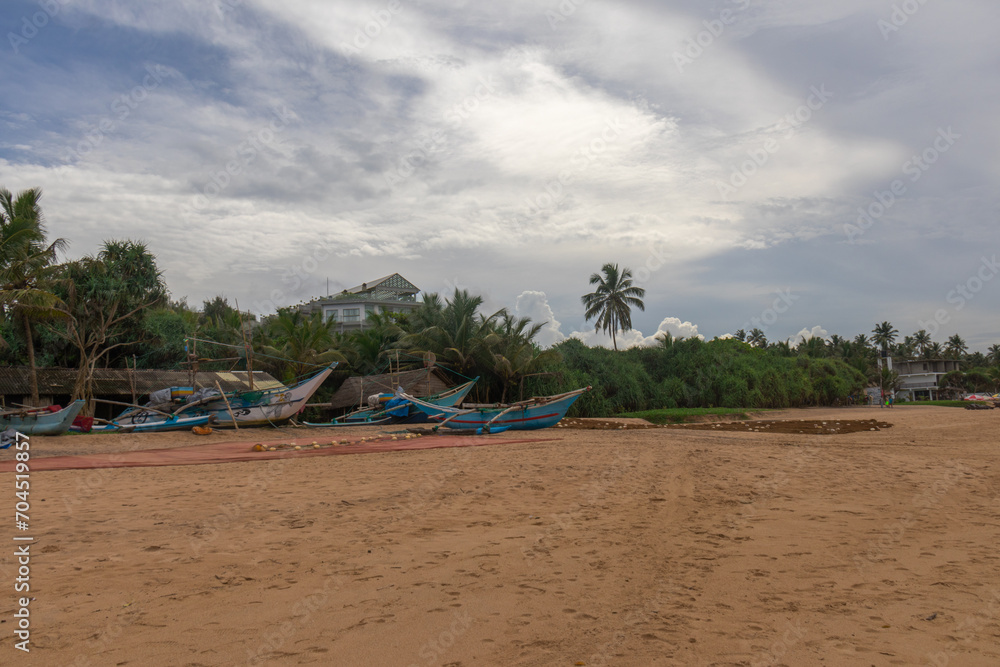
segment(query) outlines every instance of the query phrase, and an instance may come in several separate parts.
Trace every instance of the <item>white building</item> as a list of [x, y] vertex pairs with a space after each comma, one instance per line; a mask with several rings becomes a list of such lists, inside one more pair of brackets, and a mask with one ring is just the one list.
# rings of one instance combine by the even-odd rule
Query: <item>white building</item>
[[392, 312], [407, 313], [416, 310], [419, 305], [417, 301], [418, 288], [399, 274], [395, 273], [345, 290], [338, 294], [317, 298], [299, 308], [304, 314], [310, 315], [318, 310], [322, 312], [326, 320], [333, 320], [339, 324], [339, 330], [343, 332], [363, 329], [370, 315]]
[[960, 362], [953, 360], [934, 359], [936, 360], [914, 360], [897, 362], [895, 369], [899, 374], [900, 386], [896, 396], [904, 396], [911, 400], [915, 400], [919, 398], [933, 400], [937, 398], [940, 378], [948, 372], [959, 370]]

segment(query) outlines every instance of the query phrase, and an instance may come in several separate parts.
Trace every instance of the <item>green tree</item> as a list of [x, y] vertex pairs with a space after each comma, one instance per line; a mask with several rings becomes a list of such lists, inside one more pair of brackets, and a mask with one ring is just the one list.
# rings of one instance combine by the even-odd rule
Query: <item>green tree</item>
[[1000, 365], [1000, 344], [993, 344], [988, 348], [988, 352], [987, 357], [990, 362], [995, 365]]
[[747, 336], [746, 342], [755, 347], [762, 348], [766, 348], [768, 343], [765, 333], [760, 328], [753, 328]]
[[112, 355], [122, 348], [143, 341], [146, 335], [143, 326], [144, 312], [159, 305], [166, 297], [166, 288], [155, 259], [143, 242], [110, 240], [105, 242], [98, 254], [62, 265], [56, 287], [66, 306], [67, 319], [64, 326], [54, 325], [52, 331], [75, 347], [79, 356], [79, 365], [72, 398], [92, 399], [93, 370], [101, 363], [107, 364]]
[[957, 360], [961, 359], [968, 349], [967, 345], [960, 335], [956, 334], [948, 338], [945, 346], [946, 354], [951, 358]]
[[616, 331], [627, 331], [632, 328], [631, 309], [635, 307], [644, 312], [645, 308], [642, 298], [645, 294], [645, 289], [634, 286], [630, 268], [620, 269], [617, 264], [607, 263], [602, 266], [603, 275], [596, 273], [592, 274], [589, 281], [591, 285], [597, 285], [595, 291], [580, 297], [585, 308], [585, 322], [595, 318], [595, 332], [602, 329], [612, 335], [614, 349], [617, 350]]
[[941, 359], [944, 355], [944, 348], [939, 342], [931, 342], [925, 349], [922, 355], [922, 359], [932, 360]]
[[63, 302], [46, 287], [45, 279], [56, 259], [57, 252], [66, 246], [65, 239], [58, 239], [47, 245], [42, 213], [40, 206], [41, 190], [37, 188], [22, 191], [15, 198], [10, 191], [0, 188], [0, 311], [12, 317], [19, 325], [24, 337], [29, 369], [29, 381], [32, 405], [37, 405], [39, 401], [34, 341], [34, 322], [61, 317]]
[[882, 352], [882, 357], [887, 356], [888, 348], [895, 340], [899, 332], [888, 321], [884, 321], [876, 326], [872, 331], [874, 344], [880, 348]]
[[261, 351], [270, 356], [279, 358], [263, 362], [271, 367], [286, 381], [292, 381], [301, 377], [317, 366], [324, 366], [336, 361], [346, 361], [345, 357], [334, 347], [333, 328], [337, 325], [332, 321], [323, 320], [323, 314], [318, 311], [309, 316], [304, 316], [300, 310], [280, 309], [277, 314], [268, 320], [267, 327], [270, 343], [262, 346]]
[[922, 329], [913, 334], [913, 341], [916, 348], [920, 355], [923, 355], [926, 349], [933, 342], [930, 335], [926, 330]]

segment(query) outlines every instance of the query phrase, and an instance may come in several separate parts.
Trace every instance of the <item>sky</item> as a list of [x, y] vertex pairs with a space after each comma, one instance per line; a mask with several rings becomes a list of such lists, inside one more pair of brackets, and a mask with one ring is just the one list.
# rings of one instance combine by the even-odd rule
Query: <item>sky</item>
[[14, 191], [41, 186], [48, 235], [70, 241], [65, 260], [95, 253], [107, 239], [142, 239], [156, 256], [172, 296], [196, 307], [219, 294], [260, 315], [397, 272], [430, 294], [465, 289], [485, 297], [485, 312], [503, 308], [546, 324], [538, 340], [546, 346], [574, 335], [591, 344], [610, 344], [585, 319], [580, 296], [593, 290], [588, 278], [609, 261], [630, 269], [646, 303], [618, 342], [652, 345], [658, 332], [712, 338], [759, 326], [771, 340], [866, 333], [887, 320], [904, 336], [924, 328], [939, 342], [958, 332], [975, 351], [1000, 341], [1000, 234], [998, 228], [1000, 69], [1000, 4], [993, 0], [739, 0], [385, 1], [263, 0], [6, 0], [1, 8], [0, 185]]

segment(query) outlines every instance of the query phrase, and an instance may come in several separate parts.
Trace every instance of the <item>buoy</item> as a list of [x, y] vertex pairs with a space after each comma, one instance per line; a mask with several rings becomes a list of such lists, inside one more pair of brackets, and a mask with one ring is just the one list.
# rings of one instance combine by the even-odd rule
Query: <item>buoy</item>
[[301, 450], [301, 446], [297, 445], [293, 448], [296, 450]]
[[276, 451], [276, 448], [272, 446], [268, 448], [268, 451]]

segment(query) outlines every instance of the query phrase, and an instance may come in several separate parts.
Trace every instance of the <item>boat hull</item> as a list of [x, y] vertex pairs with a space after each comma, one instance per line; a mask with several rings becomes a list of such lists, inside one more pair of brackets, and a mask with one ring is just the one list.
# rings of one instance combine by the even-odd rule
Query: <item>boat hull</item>
[[431, 420], [442, 422], [444, 426], [454, 429], [483, 429], [487, 431], [496, 427], [505, 427], [510, 430], [534, 430], [552, 427], [564, 418], [569, 408], [585, 390], [580, 390], [558, 398], [541, 401], [537, 404], [514, 408], [502, 406], [465, 410], [448, 409], [443, 411], [438, 407], [418, 401], [411, 401], [415, 406], [426, 414]]
[[59, 435], [68, 431], [73, 421], [85, 405], [85, 401], [79, 400], [57, 412], [32, 412], [21, 415], [9, 415], [0, 417], [0, 431], [12, 428], [25, 435]]
[[[277, 426], [286, 422], [300, 411], [337, 365], [333, 364], [306, 380], [290, 387], [270, 390], [235, 392], [207, 402], [189, 409], [182, 408], [174, 414], [179, 417], [199, 417], [214, 418], [213, 427], [225, 428], [237, 426]], [[138, 423], [162, 423], [168, 418], [164, 415], [144, 410], [133, 410], [122, 414], [114, 421], [123, 426]]]
[[180, 430], [185, 430], [197, 426], [207, 425], [212, 419], [211, 414], [186, 417], [177, 417], [160, 421], [151, 421], [139, 423], [123, 423], [115, 422], [103, 425], [95, 425], [91, 428], [91, 432], [117, 432], [124, 433], [147, 432], [156, 432]]

